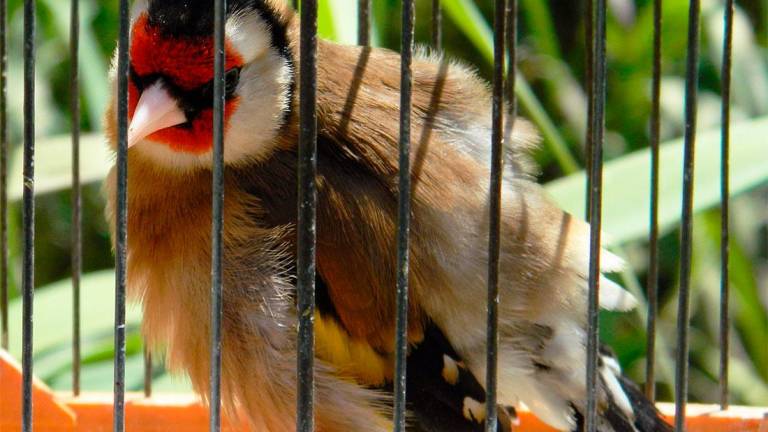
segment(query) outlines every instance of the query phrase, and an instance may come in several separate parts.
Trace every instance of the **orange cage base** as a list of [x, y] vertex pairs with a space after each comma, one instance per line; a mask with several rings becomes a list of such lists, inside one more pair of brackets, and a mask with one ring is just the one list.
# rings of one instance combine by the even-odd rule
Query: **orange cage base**
[[[36, 430], [49, 432], [73, 432], [78, 431], [107, 432], [112, 430], [113, 397], [108, 393], [87, 393], [75, 398], [69, 394], [53, 392], [41, 381], [34, 379], [32, 396], [34, 409], [33, 422]], [[178, 430], [193, 432], [208, 432], [208, 409], [202, 405], [197, 397], [191, 394], [160, 394], [147, 398], [137, 392], [126, 395], [126, 430], [133, 432], [156, 432]], [[688, 406], [686, 423], [689, 432], [768, 432], [768, 408], [746, 407], [733, 407], [723, 412], [715, 405], [692, 405]], [[7, 352], [0, 350], [0, 432], [15, 432], [21, 430], [21, 367]], [[554, 430], [541, 422], [528, 412], [521, 412], [519, 432], [549, 432]], [[673, 419], [674, 405], [663, 403], [658, 406], [669, 420]], [[240, 432], [246, 429], [234, 427], [224, 420], [222, 430], [229, 432]]]

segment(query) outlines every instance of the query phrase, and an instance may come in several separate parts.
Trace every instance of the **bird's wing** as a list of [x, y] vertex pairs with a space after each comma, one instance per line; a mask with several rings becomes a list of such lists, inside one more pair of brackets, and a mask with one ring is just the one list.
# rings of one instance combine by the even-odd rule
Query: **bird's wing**
[[[490, 140], [490, 95], [484, 84], [469, 70], [432, 58], [416, 58], [413, 67], [413, 101], [411, 123], [412, 208], [411, 247], [411, 335], [424, 333], [413, 331], [412, 322], [436, 323], [479, 381], [485, 377], [485, 295], [487, 261]], [[504, 174], [502, 213], [500, 304], [501, 354], [500, 364], [501, 400], [509, 404], [523, 398], [545, 421], [562, 428], [569, 428], [585, 399], [583, 376], [585, 352], [586, 278], [589, 260], [589, 227], [554, 205], [530, 179], [525, 153], [536, 141], [534, 132], [522, 122], [515, 121], [505, 139], [511, 155]], [[347, 322], [371, 330], [366, 318], [384, 318], [382, 329], [391, 329], [394, 278], [395, 200], [397, 188], [399, 125], [399, 58], [382, 50], [346, 49], [320, 44], [318, 125], [330, 154], [340, 161], [333, 173], [348, 171], [350, 182], [335, 185], [358, 210], [349, 215], [354, 235], [337, 231], [344, 246], [355, 246], [378, 266], [363, 280], [335, 285], [344, 288], [332, 294], [352, 318]], [[634, 306], [634, 299], [619, 286], [602, 277], [603, 292], [601, 306], [624, 311]], [[606, 383], [602, 392], [621, 407], [622, 415], [634, 416], [614, 372], [604, 367]], [[355, 271], [341, 269], [344, 261], [334, 258], [332, 274], [358, 278], [365, 258], [349, 260]], [[604, 251], [601, 270], [614, 271], [621, 267], [621, 260]]]
[[[382, 51], [322, 45], [320, 49], [318, 123], [320, 133], [318, 140], [318, 271], [327, 288], [334, 315], [354, 341], [364, 341], [388, 360], [390, 375], [395, 324], [396, 249], [397, 227], [397, 155], [399, 132], [399, 61], [394, 54]], [[484, 94], [485, 89], [468, 71], [459, 66], [420, 59], [414, 70], [414, 97], [411, 134], [412, 150], [413, 210], [410, 272], [409, 333], [409, 401], [420, 424], [427, 430], [480, 431], [485, 418], [484, 391], [475, 374], [467, 368], [440, 328], [423, 308], [451, 282], [440, 270], [441, 239], [452, 234], [432, 223], [433, 211], [444, 213], [476, 203], [475, 189], [477, 180], [485, 181], [482, 157], [462, 135], [462, 128], [475, 138], [482, 134], [471, 123], [473, 107], [452, 105], [450, 98], [468, 101], [470, 95]], [[501, 408], [500, 430], [509, 430], [511, 421], [506, 409]], [[485, 108], [482, 103], [474, 108], [475, 114], [483, 115]], [[355, 65], [351, 67], [329, 64], [334, 61]], [[479, 319], [476, 330], [482, 331]]]

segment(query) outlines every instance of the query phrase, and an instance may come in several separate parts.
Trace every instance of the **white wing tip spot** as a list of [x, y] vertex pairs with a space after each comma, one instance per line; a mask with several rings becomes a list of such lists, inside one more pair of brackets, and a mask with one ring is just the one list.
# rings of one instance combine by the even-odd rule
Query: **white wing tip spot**
[[479, 423], [484, 423], [486, 415], [486, 410], [485, 403], [478, 402], [474, 399], [469, 397], [465, 397], [463, 403], [463, 414], [466, 419], [472, 421]]
[[443, 357], [444, 366], [442, 370], [442, 375], [445, 381], [450, 384], [454, 385], [458, 382], [459, 374], [459, 368], [457, 362], [453, 360], [450, 356], [444, 354]]

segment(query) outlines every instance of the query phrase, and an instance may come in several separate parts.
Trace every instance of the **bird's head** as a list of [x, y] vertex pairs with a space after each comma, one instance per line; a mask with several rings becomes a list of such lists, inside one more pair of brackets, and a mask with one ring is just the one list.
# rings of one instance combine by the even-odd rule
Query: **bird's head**
[[[139, 0], [134, 3], [131, 22], [128, 144], [131, 151], [139, 152], [162, 164], [177, 168], [192, 168], [210, 165], [213, 137], [213, 67], [214, 63], [213, 8], [211, 0]], [[269, 151], [269, 146], [289, 118], [293, 86], [293, 55], [289, 36], [293, 13], [280, 2], [268, 0], [230, 0], [227, 7], [225, 48], [226, 52], [225, 163], [234, 164], [257, 160]]]

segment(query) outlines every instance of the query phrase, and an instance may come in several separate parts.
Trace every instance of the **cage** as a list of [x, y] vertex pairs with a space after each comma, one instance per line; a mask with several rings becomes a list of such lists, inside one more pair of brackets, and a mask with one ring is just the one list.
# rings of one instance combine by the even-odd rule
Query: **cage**
[[[106, 394], [80, 392], [81, 330], [82, 217], [79, 84], [80, 22], [79, 0], [71, 1], [71, 85], [73, 122], [72, 141], [72, 187], [73, 349], [72, 392], [54, 392], [34, 377], [33, 346], [34, 305], [35, 237], [35, 188], [44, 179], [35, 179], [35, 118], [36, 0], [24, 0], [24, 121], [22, 222], [21, 334], [9, 334], [8, 279], [9, 251], [8, 233], [9, 187], [8, 165], [10, 148], [7, 127], [8, 82], [6, 78], [8, 21], [6, 1], [0, 3], [2, 46], [2, 92], [0, 97], [2, 193], [2, 344], [8, 349], [10, 336], [21, 339], [22, 352], [20, 364], [6, 352], [0, 352], [0, 425], [3, 430], [40, 430], [63, 431], [88, 430], [236, 430], [220, 412], [221, 351], [222, 277], [224, 70], [224, 0], [211, 0], [215, 16], [214, 117], [212, 263], [211, 322], [213, 327], [210, 409], [192, 395], [169, 395], [152, 392], [152, 360], [146, 355], [144, 392], [126, 393], [126, 273], [128, 81], [129, 1], [119, 1], [120, 30], [117, 55], [119, 140], [117, 156], [118, 198], [115, 273], [114, 371], [113, 392]], [[679, 145], [683, 154], [673, 155], [661, 147], [662, 1], [653, 1], [653, 63], [650, 161], [649, 268], [648, 276], [646, 394], [655, 399], [656, 321], [658, 310], [659, 235], [660, 163], [682, 163], [678, 310], [677, 315], [674, 402], [658, 405], [679, 431], [768, 431], [767, 408], [729, 406], [729, 333], [732, 318], [729, 312], [729, 216], [731, 141], [730, 114], [734, 1], [725, 1], [722, 37], [722, 127], [705, 138], [717, 144], [721, 209], [721, 259], [719, 387], [715, 405], [688, 405], [687, 401], [690, 304], [694, 204], [697, 131], [697, 109], [701, 6], [699, 0], [689, 1], [684, 99], [684, 136]], [[297, 431], [313, 431], [313, 320], [315, 280], [316, 170], [317, 148], [316, 102], [316, 62], [318, 1], [304, 0], [301, 5], [299, 184], [299, 213], [296, 288], [298, 299], [298, 373]], [[588, 0], [586, 10], [586, 74], [588, 101], [586, 125], [587, 161], [583, 176], [560, 189], [571, 192], [575, 181], [584, 179], [587, 201], [584, 206], [591, 225], [591, 234], [587, 381], [594, 390], [597, 382], [600, 239], [602, 224], [607, 65], [607, 0]], [[497, 370], [498, 281], [504, 99], [514, 111], [521, 84], [514, 78], [517, 61], [517, 0], [495, 0], [493, 8], [493, 131], [490, 187], [488, 289], [487, 370]], [[402, 109], [400, 117], [400, 153], [397, 254], [397, 329], [394, 389], [394, 430], [406, 430], [406, 321], [408, 304], [408, 262], [410, 207], [410, 109]], [[414, 53], [414, 0], [402, 0], [401, 107], [411, 106], [411, 64]], [[496, 374], [489, 373], [486, 381], [487, 431], [496, 430]], [[358, 1], [359, 45], [370, 45], [370, 0]], [[431, 1], [432, 46], [440, 50], [442, 35], [442, 1]], [[552, 430], [524, 410], [521, 414], [521, 431]], [[596, 431], [596, 391], [589, 391], [586, 430]], [[740, 133], [739, 137], [757, 133], [755, 127]]]

